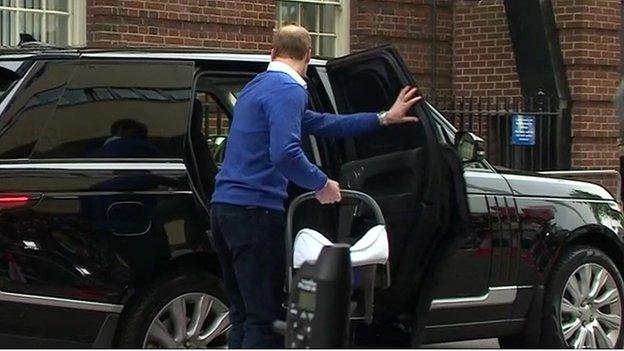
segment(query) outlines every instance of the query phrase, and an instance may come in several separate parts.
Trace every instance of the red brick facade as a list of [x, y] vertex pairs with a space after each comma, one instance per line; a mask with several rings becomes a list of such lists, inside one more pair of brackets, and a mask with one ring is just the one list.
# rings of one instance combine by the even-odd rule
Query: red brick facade
[[453, 38], [453, 90], [456, 95], [496, 97], [517, 97], [521, 96], [520, 88], [514, 55], [504, 8], [501, 0], [487, 4], [470, 1], [460, 1], [456, 3], [453, 19], [454, 25]]
[[268, 49], [275, 22], [275, 1], [268, 0], [103, 0], [87, 0], [87, 38], [89, 46], [103, 47], [112, 46], [177, 46], [222, 48], [259, 51]]
[[618, 150], [619, 120], [615, 114], [613, 98], [619, 82], [619, 37], [621, 0], [590, 1], [586, 0], [554, 0], [557, 25], [573, 102], [572, 117], [572, 168], [603, 168], [610, 169], [619, 168]]
[[[436, 72], [435, 76], [437, 88], [440, 93], [449, 93], [451, 89], [452, 76], [453, 6], [450, 0], [437, 0], [436, 18], [433, 22], [431, 1], [427, 0], [351, 0], [351, 48], [352, 52], [384, 44], [391, 43], [397, 47], [409, 67], [414, 78], [423, 90], [430, 91], [432, 86], [432, 63], [433, 47], [436, 46]], [[436, 33], [434, 38], [434, 24]], [[431, 45], [434, 40], [436, 45]]]

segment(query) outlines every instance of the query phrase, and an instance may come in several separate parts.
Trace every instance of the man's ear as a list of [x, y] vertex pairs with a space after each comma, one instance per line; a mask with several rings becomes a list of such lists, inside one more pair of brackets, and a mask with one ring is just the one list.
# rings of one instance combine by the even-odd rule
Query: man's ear
[[308, 51], [306, 55], [306, 64], [310, 62], [312, 55], [312, 49], [310, 49], [312, 48], [308, 49]]
[[271, 61], [275, 60], [276, 56], [275, 50], [273, 47], [271, 50]]

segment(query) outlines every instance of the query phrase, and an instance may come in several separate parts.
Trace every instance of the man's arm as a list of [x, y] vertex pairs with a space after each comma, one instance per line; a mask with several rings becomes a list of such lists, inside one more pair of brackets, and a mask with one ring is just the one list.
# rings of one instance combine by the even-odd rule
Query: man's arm
[[270, 159], [274, 166], [288, 179], [303, 188], [314, 190], [320, 190], [326, 185], [328, 178], [321, 170], [307, 159], [301, 147], [301, 117], [304, 112], [307, 101], [306, 93], [301, 87], [285, 86], [279, 93], [275, 93], [273, 98], [269, 98], [264, 101], [264, 109], [268, 116], [270, 140]]
[[373, 132], [377, 130], [381, 127], [377, 113], [362, 113], [346, 115], [340, 115], [325, 113], [320, 113], [306, 109], [302, 122], [302, 132], [305, 134], [310, 134], [322, 137], [335, 137], [340, 138], [351, 137]]
[[[372, 132], [378, 129], [382, 125], [378, 113], [363, 113], [347, 115], [338, 115], [317, 113], [313, 111], [307, 110], [302, 121], [302, 129], [305, 134], [310, 134], [322, 137], [351, 137]], [[402, 89], [393, 105], [385, 115], [383, 124], [397, 124], [415, 122], [419, 121], [417, 117], [408, 115], [409, 111], [414, 104], [422, 99], [417, 94], [417, 88], [407, 86]]]

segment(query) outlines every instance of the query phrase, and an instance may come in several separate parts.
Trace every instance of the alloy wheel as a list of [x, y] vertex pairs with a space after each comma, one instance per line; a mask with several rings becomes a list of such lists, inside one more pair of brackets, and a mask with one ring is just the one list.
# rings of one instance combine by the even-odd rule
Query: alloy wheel
[[566, 346], [576, 348], [615, 348], [621, 329], [622, 317], [621, 293], [614, 279], [607, 269], [596, 263], [585, 263], [575, 270], [568, 279], [563, 291], [561, 302], [559, 319]]
[[228, 309], [225, 304], [215, 297], [204, 293], [187, 293], [173, 299], [160, 310], [150, 325], [143, 343], [143, 348], [225, 348], [227, 344], [227, 332], [230, 326], [228, 314]]

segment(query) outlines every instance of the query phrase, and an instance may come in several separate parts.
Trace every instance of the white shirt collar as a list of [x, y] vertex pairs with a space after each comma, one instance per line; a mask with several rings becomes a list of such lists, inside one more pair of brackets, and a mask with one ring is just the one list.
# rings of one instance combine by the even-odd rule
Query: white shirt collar
[[299, 84], [303, 87], [307, 89], [307, 84], [300, 74], [293, 69], [292, 67], [285, 63], [280, 61], [271, 61], [268, 66], [267, 71], [273, 71], [282, 72], [287, 74], [291, 77]]

